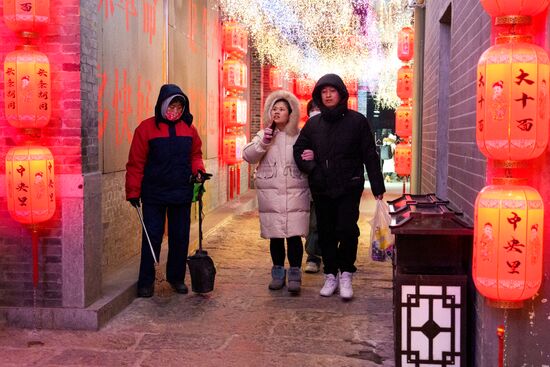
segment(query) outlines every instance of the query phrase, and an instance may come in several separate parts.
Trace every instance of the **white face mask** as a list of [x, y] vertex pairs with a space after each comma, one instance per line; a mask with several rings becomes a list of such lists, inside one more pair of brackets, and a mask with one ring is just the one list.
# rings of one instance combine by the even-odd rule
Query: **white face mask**
[[314, 111], [310, 112], [309, 118], [310, 118], [317, 115], [321, 113], [319, 110]]

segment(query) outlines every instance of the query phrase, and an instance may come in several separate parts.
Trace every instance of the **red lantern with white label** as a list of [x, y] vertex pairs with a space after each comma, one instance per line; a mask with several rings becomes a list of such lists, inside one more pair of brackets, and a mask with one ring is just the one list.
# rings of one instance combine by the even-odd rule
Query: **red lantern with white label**
[[50, 151], [47, 147], [27, 145], [11, 148], [8, 152], [6, 158], [6, 181], [8, 210], [13, 219], [24, 224], [36, 224], [50, 219], [54, 213], [56, 208], [55, 197], [54, 166], [54, 160]]
[[399, 143], [396, 147], [394, 154], [395, 171], [397, 175], [404, 176], [410, 176], [411, 172], [412, 162], [412, 147], [410, 143]]
[[224, 161], [228, 164], [237, 164], [243, 162], [242, 153], [243, 149], [247, 142], [247, 137], [243, 134], [229, 133], [224, 136], [223, 143], [223, 153]]
[[269, 68], [269, 85], [271, 90], [283, 89], [283, 80], [284, 80], [283, 76], [281, 72], [278, 68], [274, 67]]
[[398, 39], [397, 48], [398, 58], [404, 62], [408, 62], [413, 58], [414, 54], [414, 32], [412, 28], [408, 27], [405, 27], [399, 31], [398, 35]]
[[408, 65], [404, 65], [398, 70], [397, 83], [397, 95], [402, 101], [406, 101], [412, 98], [413, 94], [413, 70]]
[[230, 22], [232, 21], [223, 23], [223, 43], [224, 51], [235, 56], [239, 58], [247, 54], [248, 41], [247, 38], [248, 36], [245, 28], [236, 22]]
[[536, 190], [528, 186], [510, 184], [514, 179], [502, 178], [504, 179], [493, 179], [493, 184], [484, 188], [478, 195], [475, 205], [474, 243], [472, 269], [474, 282], [478, 291], [484, 296], [491, 300], [493, 305], [499, 307], [521, 307], [521, 302], [535, 296], [542, 282], [543, 268], [543, 240], [544, 210], [542, 198]]
[[496, 44], [485, 51], [479, 59], [477, 71], [476, 128], [476, 139], [479, 150], [489, 159], [508, 161], [524, 160], [536, 158], [545, 151], [548, 142], [549, 94], [550, 63], [548, 55], [544, 49], [531, 43], [531, 36], [505, 36], [497, 38]]
[[24, 37], [36, 37], [36, 33], [42, 32], [49, 21], [50, 15], [50, 0], [3, 0], [3, 15], [4, 21], [8, 28]]
[[23, 45], [7, 55], [4, 64], [4, 72], [5, 114], [8, 121], [12, 126], [19, 128], [40, 128], [45, 126], [49, 122], [51, 114], [51, 93], [50, 66], [48, 58], [46, 55], [36, 50], [36, 46], [27, 45]]
[[412, 134], [412, 122], [413, 110], [412, 106], [407, 104], [403, 104], [396, 109], [396, 134], [401, 137], [410, 137]]
[[242, 62], [238, 60], [229, 59], [224, 62], [223, 67], [224, 86], [227, 90], [234, 91], [241, 91], [245, 89], [247, 85], [246, 70], [247, 70], [246, 65]]
[[520, 1], [516, 0], [480, 0], [480, 3], [488, 14], [495, 17], [506, 16], [515, 16], [519, 15], [524, 16], [532, 16], [541, 12], [547, 8], [550, 3], [550, 0], [524, 0]]
[[247, 121], [247, 101], [240, 97], [226, 97], [223, 102], [223, 121], [225, 126], [228, 127], [239, 126], [246, 125]]

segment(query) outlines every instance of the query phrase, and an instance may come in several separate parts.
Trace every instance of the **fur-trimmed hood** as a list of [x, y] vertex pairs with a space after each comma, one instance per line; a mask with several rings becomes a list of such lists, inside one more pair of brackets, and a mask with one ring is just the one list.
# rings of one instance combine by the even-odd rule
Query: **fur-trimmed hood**
[[299, 102], [296, 96], [290, 92], [285, 90], [278, 90], [271, 93], [266, 99], [264, 106], [264, 110], [263, 119], [264, 127], [270, 126], [272, 122], [270, 112], [272, 108], [276, 101], [280, 99], [284, 99], [290, 104], [292, 111], [289, 117], [289, 121], [285, 127], [285, 132], [289, 135], [293, 136], [299, 134], [299, 129], [298, 125], [300, 120], [300, 107]]

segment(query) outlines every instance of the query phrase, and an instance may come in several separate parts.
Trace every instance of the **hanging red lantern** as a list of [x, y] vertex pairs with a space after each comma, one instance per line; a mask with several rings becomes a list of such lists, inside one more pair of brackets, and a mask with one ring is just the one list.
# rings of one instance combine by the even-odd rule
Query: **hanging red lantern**
[[481, 294], [491, 300], [496, 307], [521, 307], [521, 302], [534, 296], [541, 285], [543, 272], [543, 242], [544, 209], [542, 198], [536, 190], [528, 186], [511, 184], [512, 179], [493, 179], [493, 185], [487, 186], [478, 194], [475, 205], [474, 244], [472, 268], [474, 283]]
[[413, 95], [412, 90], [413, 92], [413, 70], [408, 65], [404, 65], [398, 70], [397, 83], [397, 94], [400, 99], [404, 101], [411, 99]]
[[497, 38], [496, 43], [482, 54], [478, 63], [477, 74], [477, 109], [476, 140], [479, 149], [487, 158], [497, 160], [523, 160], [536, 158], [545, 151], [548, 142], [549, 92], [550, 65], [548, 55], [544, 49], [531, 43], [529, 36], [507, 36]]
[[36, 50], [36, 46], [27, 45], [23, 45], [7, 55], [4, 64], [5, 115], [8, 121], [12, 126], [19, 128], [40, 128], [45, 126], [49, 122], [51, 114], [51, 92], [50, 69], [49, 61], [46, 55]]
[[358, 107], [358, 100], [357, 96], [351, 95], [348, 98], [348, 109], [352, 110], [357, 111]]
[[226, 127], [239, 126], [246, 125], [247, 121], [247, 102], [245, 99], [238, 97], [226, 97], [223, 102], [223, 122]]
[[247, 38], [248, 36], [246, 30], [239, 23], [230, 21], [223, 24], [223, 43], [224, 51], [237, 57], [243, 57], [247, 52], [248, 42]]
[[397, 108], [395, 113], [396, 115], [396, 134], [401, 137], [410, 137], [412, 134], [412, 124], [413, 110], [412, 106], [407, 104], [403, 104]]
[[12, 148], [8, 151], [6, 158], [6, 176], [7, 198], [8, 210], [13, 219], [24, 224], [36, 224], [47, 220], [51, 218], [55, 211], [54, 159], [49, 149], [41, 146], [26, 145]]
[[274, 67], [270, 67], [269, 72], [269, 85], [271, 90], [283, 89], [283, 76], [281, 72], [278, 68]]
[[394, 154], [395, 171], [397, 175], [404, 176], [410, 176], [411, 172], [412, 162], [412, 147], [410, 143], [401, 143], [396, 146]]
[[404, 27], [399, 31], [398, 36], [397, 50], [398, 54], [398, 58], [404, 62], [408, 62], [413, 58], [414, 54], [414, 32], [412, 28], [408, 27]]
[[245, 89], [247, 84], [246, 75], [246, 65], [238, 60], [229, 59], [224, 62], [223, 66], [224, 88], [231, 91], [241, 91]]
[[349, 95], [357, 95], [358, 91], [358, 84], [357, 79], [346, 80], [345, 84], [348, 91]]
[[523, 16], [533, 16], [541, 12], [547, 8], [550, 3], [550, 0], [524, 0], [520, 1], [516, 0], [480, 0], [480, 3], [488, 14], [495, 17], [520, 15]]
[[50, 0], [3, 0], [3, 15], [4, 21], [8, 28], [24, 37], [35, 37], [37, 33], [42, 32], [49, 21], [50, 5]]
[[306, 99], [301, 98], [299, 99], [300, 115], [300, 120], [305, 123], [305, 120], [306, 122], [308, 118], [307, 113], [307, 108], [308, 100]]
[[295, 81], [295, 92], [296, 96], [306, 98], [311, 98], [311, 94], [313, 90], [314, 86], [315, 83], [310, 79], [304, 78], [296, 78]]
[[236, 132], [230, 132], [225, 135], [223, 139], [223, 153], [224, 161], [228, 164], [237, 164], [243, 162], [242, 153], [243, 149], [247, 142], [247, 138], [244, 134]]

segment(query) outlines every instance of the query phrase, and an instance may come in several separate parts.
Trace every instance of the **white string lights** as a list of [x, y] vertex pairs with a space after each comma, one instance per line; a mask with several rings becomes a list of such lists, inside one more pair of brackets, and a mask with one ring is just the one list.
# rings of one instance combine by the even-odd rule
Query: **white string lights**
[[327, 73], [337, 73], [345, 79], [356, 78], [367, 84], [369, 88], [376, 96], [377, 104], [382, 107], [394, 107], [401, 103], [395, 92], [397, 70], [401, 65], [396, 54], [397, 33], [403, 27], [411, 24], [411, 12], [407, 7], [407, 0], [217, 0], [225, 19], [235, 19], [248, 29], [261, 61], [276, 66], [285, 73], [316, 79]]

